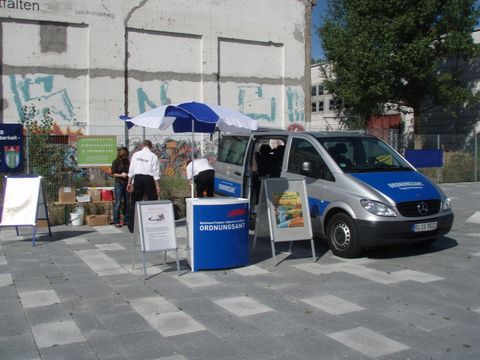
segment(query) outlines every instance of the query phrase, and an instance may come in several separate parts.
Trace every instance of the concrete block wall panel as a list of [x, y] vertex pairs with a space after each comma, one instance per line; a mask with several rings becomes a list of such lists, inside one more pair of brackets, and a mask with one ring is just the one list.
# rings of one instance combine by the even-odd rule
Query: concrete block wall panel
[[276, 85], [272, 84], [268, 85], [259, 84], [258, 82], [249, 82], [247, 80], [243, 81], [232, 81], [222, 82], [220, 86], [221, 97], [221, 101], [225, 106], [239, 110], [259, 122], [261, 127], [277, 127], [283, 121], [282, 117], [283, 109], [283, 86]]
[[130, 111], [133, 116], [144, 112], [156, 107], [173, 103], [185, 102], [194, 100], [201, 101], [201, 83], [197, 81], [178, 80], [170, 77], [165, 81], [158, 79], [159, 80], [149, 79], [140, 81], [133, 78], [129, 78], [129, 87]]
[[89, 78], [89, 108], [91, 111], [89, 118], [88, 132], [83, 132], [90, 135], [111, 135], [124, 136], [124, 128], [121, 124], [118, 116], [124, 113], [124, 100], [123, 91], [125, 82], [123, 77], [98, 76]]
[[58, 125], [68, 126], [86, 130], [88, 123], [84, 120], [89, 118], [88, 113], [88, 78], [85, 74], [74, 77], [66, 76], [62, 74], [53, 74], [49, 72], [36, 72], [32, 74], [27, 72], [23, 74], [15, 73], [2, 76], [2, 81], [4, 88], [3, 93], [8, 93], [9, 97], [4, 102], [4, 116], [5, 122], [17, 122], [24, 106], [30, 107], [34, 106], [39, 113], [36, 117], [38, 121], [41, 117], [42, 109], [50, 109], [50, 115]]
[[263, 127], [281, 127], [284, 120], [283, 116], [284, 68], [284, 50], [282, 44], [248, 41], [237, 39], [219, 39], [219, 60], [220, 102], [226, 106], [237, 109], [260, 122]]
[[5, 121], [17, 122], [24, 106], [35, 106], [38, 111], [48, 108], [57, 124], [86, 129], [88, 114], [88, 27], [66, 24], [59, 24], [23, 22], [12, 22], [2, 23], [2, 72], [3, 114]]
[[[291, 123], [304, 121], [303, 99], [304, 65], [304, 2], [299, 0], [76, 0], [32, 0], [36, 10], [0, 8], [2, 73], [1, 95], [3, 99], [0, 121], [15, 122], [19, 119], [21, 107], [38, 98], [38, 106], [55, 109], [54, 118], [57, 123], [81, 129], [86, 133], [101, 133], [100, 126], [118, 126], [117, 116], [127, 110], [130, 115], [167, 103], [194, 100], [223, 104], [246, 112], [259, 120], [261, 126], [288, 127]], [[128, 81], [124, 81], [127, 68]]]

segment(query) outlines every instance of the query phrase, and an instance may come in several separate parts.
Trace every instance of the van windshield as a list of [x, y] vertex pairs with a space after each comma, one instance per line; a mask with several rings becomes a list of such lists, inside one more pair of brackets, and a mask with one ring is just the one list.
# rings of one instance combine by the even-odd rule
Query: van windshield
[[348, 173], [371, 172], [408, 171], [413, 170], [406, 161], [382, 141], [376, 138], [365, 137], [334, 137], [330, 138], [321, 137], [316, 138], [344, 172]]

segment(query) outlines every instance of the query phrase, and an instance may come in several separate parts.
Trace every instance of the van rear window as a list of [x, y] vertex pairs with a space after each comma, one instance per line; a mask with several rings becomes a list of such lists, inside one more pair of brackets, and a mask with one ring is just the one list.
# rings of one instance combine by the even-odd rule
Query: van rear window
[[245, 152], [249, 138], [244, 136], [223, 136], [220, 140], [219, 144], [218, 151], [217, 161], [241, 166], [243, 162]]

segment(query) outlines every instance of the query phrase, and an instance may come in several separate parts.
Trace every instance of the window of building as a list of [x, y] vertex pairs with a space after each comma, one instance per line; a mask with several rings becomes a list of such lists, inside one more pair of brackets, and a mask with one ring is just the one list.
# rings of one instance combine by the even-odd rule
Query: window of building
[[324, 110], [324, 102], [323, 100], [319, 102], [318, 103], [317, 111], [319, 112], [323, 112]]
[[326, 165], [318, 151], [315, 148], [309, 141], [302, 139], [294, 138], [291, 146], [288, 164], [288, 172], [307, 176], [313, 178], [331, 181], [336, 181], [333, 175]]
[[335, 99], [330, 99], [329, 104], [329, 110], [332, 111], [336, 110], [337, 106], [337, 101], [333, 100]]
[[324, 87], [323, 85], [319, 85], [318, 88], [318, 95], [324, 95], [325, 92]]
[[314, 84], [311, 88], [311, 94], [312, 96], [316, 96], [317, 94], [317, 86], [315, 85]]
[[318, 103], [314, 102], [312, 104], [312, 112], [317, 112], [317, 104]]

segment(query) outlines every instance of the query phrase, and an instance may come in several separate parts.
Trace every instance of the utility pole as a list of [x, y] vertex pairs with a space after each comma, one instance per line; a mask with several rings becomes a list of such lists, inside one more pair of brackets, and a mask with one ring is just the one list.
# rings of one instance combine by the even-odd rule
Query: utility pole
[[311, 123], [311, 41], [312, 43], [311, 36], [312, 14], [312, 9], [316, 4], [316, 0], [305, 0], [305, 28], [304, 32], [305, 46], [305, 69], [304, 73], [305, 81], [305, 91], [304, 89], [305, 97], [304, 109], [305, 119], [305, 123]]

